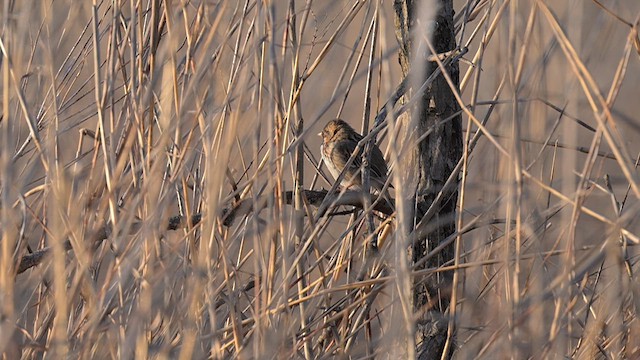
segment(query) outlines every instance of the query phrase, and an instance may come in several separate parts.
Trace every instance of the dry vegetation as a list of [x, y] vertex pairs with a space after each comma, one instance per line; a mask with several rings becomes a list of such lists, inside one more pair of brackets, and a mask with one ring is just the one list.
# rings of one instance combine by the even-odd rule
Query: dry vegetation
[[[379, 256], [363, 261], [371, 211], [351, 206], [336, 193], [323, 202], [325, 193], [309, 192], [297, 203], [291, 191], [332, 189], [333, 181], [320, 164], [318, 131], [330, 118], [344, 117], [357, 129], [368, 128], [400, 82], [391, 1], [113, 1], [3, 1], [1, 5], [0, 225], [0, 352], [7, 358], [331, 358], [335, 356], [401, 358], [415, 315], [406, 313], [410, 290], [402, 287], [408, 277], [444, 272], [455, 273], [454, 306], [444, 315], [458, 331], [452, 350], [458, 358], [640, 358], [638, 261], [640, 186], [637, 165], [640, 154], [640, 54], [638, 33], [640, 5], [636, 0], [534, 1], [477, 0], [455, 1], [458, 43], [468, 51], [460, 62], [465, 151], [457, 217], [456, 258], [439, 268], [415, 272], [403, 262], [408, 239], [395, 231], [395, 215], [377, 207], [373, 225], [385, 230]], [[414, 144], [397, 137], [400, 131], [392, 118], [377, 138], [388, 159], [401, 159]], [[410, 186], [412, 175], [394, 172], [393, 184]]]

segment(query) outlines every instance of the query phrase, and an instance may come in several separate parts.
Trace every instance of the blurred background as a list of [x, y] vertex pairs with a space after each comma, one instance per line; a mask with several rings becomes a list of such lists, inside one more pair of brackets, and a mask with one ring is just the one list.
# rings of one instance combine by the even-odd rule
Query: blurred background
[[[359, 131], [363, 130], [366, 77], [371, 74], [371, 121], [401, 82], [392, 1], [118, 1], [3, 1], [0, 9], [1, 29], [0, 208], [1, 257], [0, 276], [0, 352], [6, 358], [197, 358], [398, 357], [412, 323], [401, 312], [402, 291], [397, 289], [393, 224], [379, 262], [392, 270], [364, 282], [357, 278], [366, 236], [362, 212], [348, 206], [337, 207], [331, 216], [321, 216], [311, 204], [295, 210], [286, 194], [294, 189], [295, 172], [302, 169], [304, 190], [330, 189], [334, 180], [321, 164], [319, 133], [329, 119], [343, 118]], [[637, 282], [639, 186], [637, 165], [640, 158], [640, 41], [638, 37], [640, 2], [633, 0], [548, 1], [454, 0], [457, 43], [469, 50], [460, 61], [460, 94], [468, 113], [463, 113], [462, 128], [471, 135], [482, 134], [468, 157], [468, 170], [458, 211], [462, 217], [460, 266], [446, 269], [459, 272], [456, 312], [447, 313], [458, 332], [452, 349], [457, 358], [632, 358], [640, 356], [639, 292]], [[399, 141], [386, 129], [377, 138], [386, 158]], [[39, 265], [21, 270], [21, 258], [47, 250]], [[245, 206], [228, 224], [222, 220], [241, 203]], [[303, 163], [296, 165], [295, 150], [303, 145]], [[375, 224], [393, 223], [394, 217], [378, 216]], [[172, 216], [184, 221], [167, 231]], [[481, 130], [468, 114], [484, 124]]]

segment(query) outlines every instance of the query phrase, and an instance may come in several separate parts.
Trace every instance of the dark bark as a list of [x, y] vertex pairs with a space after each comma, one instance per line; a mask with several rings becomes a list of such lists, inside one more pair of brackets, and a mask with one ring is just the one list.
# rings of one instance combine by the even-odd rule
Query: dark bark
[[[430, 228], [435, 229], [419, 239], [409, 250], [412, 262], [416, 264], [450, 235], [455, 232], [455, 222], [450, 220], [454, 216], [457, 200], [457, 185], [450, 191], [429, 220], [422, 218], [454, 169], [462, 154], [462, 135], [460, 115], [455, 116], [452, 121], [442, 121], [452, 118], [460, 109], [444, 76], [439, 75], [427, 88], [423, 94], [415, 94], [416, 89], [411, 89], [413, 96], [422, 96], [409, 116], [416, 116], [417, 133], [422, 135], [427, 129], [436, 128], [433, 132], [423, 140], [415, 150], [417, 186], [415, 222], [430, 223]], [[449, 304], [451, 276], [440, 273], [426, 278], [414, 278], [413, 299], [414, 311], [421, 315], [416, 324], [416, 342], [418, 359], [440, 359], [447, 336], [448, 321], [446, 314]], [[410, 33], [416, 22], [425, 20], [415, 18], [419, 2], [411, 0], [394, 0], [396, 35], [400, 46], [399, 59], [404, 77], [420, 73], [423, 78], [412, 82], [421, 84], [438, 67], [437, 63], [427, 59], [430, 53], [421, 54], [425, 58], [413, 56], [414, 42]], [[452, 0], [438, 0], [439, 8], [435, 20], [431, 42], [437, 53], [445, 53], [456, 48], [453, 18], [454, 13]], [[416, 270], [440, 266], [454, 257], [453, 242], [437, 255], [420, 265]], [[446, 70], [455, 84], [459, 84], [459, 70], [457, 62], [453, 62]], [[412, 67], [423, 66], [424, 72], [412, 71]]]

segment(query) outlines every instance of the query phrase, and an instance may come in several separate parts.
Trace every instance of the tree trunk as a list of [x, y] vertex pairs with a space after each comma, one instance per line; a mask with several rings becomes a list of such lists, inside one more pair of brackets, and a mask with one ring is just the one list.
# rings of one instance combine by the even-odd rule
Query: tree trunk
[[[417, 126], [417, 134], [423, 134], [429, 129], [433, 132], [418, 144], [415, 150], [417, 186], [415, 225], [421, 220], [429, 222], [429, 227], [434, 229], [414, 244], [409, 250], [413, 265], [419, 261], [455, 231], [455, 211], [457, 200], [457, 186], [448, 192], [431, 219], [422, 219], [438, 193], [442, 188], [461, 157], [462, 151], [462, 140], [461, 119], [459, 114], [454, 116], [460, 109], [445, 78], [440, 74], [427, 88], [423, 94], [416, 94], [417, 89], [411, 89], [414, 96], [423, 96], [411, 113]], [[451, 276], [444, 273], [426, 278], [414, 278], [413, 283], [413, 307], [415, 312], [421, 315], [415, 326], [416, 353], [419, 359], [440, 359], [447, 337], [448, 320], [445, 314], [449, 306]], [[438, 66], [436, 62], [428, 61], [429, 52], [421, 51], [420, 58], [413, 53], [413, 46], [418, 42], [412, 40], [412, 28], [417, 20], [426, 21], [422, 19], [416, 19], [420, 2], [411, 0], [394, 0], [396, 35], [400, 45], [399, 60], [404, 76], [419, 74], [423, 78], [414, 80], [413, 83], [423, 83]], [[439, 9], [434, 19], [433, 35], [430, 40], [437, 53], [445, 53], [456, 48], [453, 18], [454, 13], [452, 0], [438, 0]], [[454, 257], [453, 244], [415, 269], [432, 268], [440, 266]], [[457, 62], [453, 62], [446, 70], [456, 86], [459, 84], [459, 70]], [[416, 66], [423, 66], [423, 71], [409, 71]], [[450, 350], [446, 357], [450, 357]]]

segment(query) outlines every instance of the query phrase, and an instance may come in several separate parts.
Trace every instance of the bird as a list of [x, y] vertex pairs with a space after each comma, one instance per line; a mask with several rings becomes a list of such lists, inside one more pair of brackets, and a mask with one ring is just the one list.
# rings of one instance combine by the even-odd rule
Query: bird
[[[357, 145], [364, 137], [358, 133], [346, 122], [340, 119], [335, 119], [329, 121], [318, 135], [322, 137], [321, 152], [322, 158], [332, 176], [337, 180], [355, 149]], [[370, 167], [370, 187], [380, 193], [386, 181], [388, 174], [388, 166], [381, 151], [377, 145], [373, 144], [369, 161]], [[361, 167], [363, 149], [361, 149], [347, 170], [340, 184], [346, 188], [350, 187], [360, 189], [362, 185]]]

